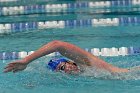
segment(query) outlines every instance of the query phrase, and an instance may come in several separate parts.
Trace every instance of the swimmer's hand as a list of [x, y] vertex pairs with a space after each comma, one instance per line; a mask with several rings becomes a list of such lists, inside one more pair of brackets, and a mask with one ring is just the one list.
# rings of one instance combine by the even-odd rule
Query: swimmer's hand
[[10, 72], [16, 73], [16, 72], [24, 70], [27, 66], [27, 64], [28, 63], [24, 62], [24, 60], [19, 60], [12, 62], [7, 65], [4, 69], [6, 69], [4, 71], [5, 73]]

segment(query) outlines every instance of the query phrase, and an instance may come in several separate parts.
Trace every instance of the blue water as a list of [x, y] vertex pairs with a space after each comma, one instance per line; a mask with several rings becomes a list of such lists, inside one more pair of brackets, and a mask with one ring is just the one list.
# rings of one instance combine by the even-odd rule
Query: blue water
[[[47, 92], [52, 93], [56, 92], [61, 93], [71, 93], [71, 92], [75, 93], [79, 92], [84, 93], [97, 93], [101, 93], [106, 91], [108, 93], [135, 93], [139, 91], [140, 84], [139, 81], [140, 77], [139, 75], [140, 73], [131, 74], [129, 75], [125, 75], [125, 78], [119, 77], [113, 77], [113, 79], [107, 79], [100, 77], [100, 78], [92, 76], [71, 76], [66, 74], [50, 72], [46, 67], [46, 63], [50, 58], [43, 57], [31, 63], [25, 71], [21, 72], [15, 74], [11, 73], [6, 74], [2, 73], [3, 69], [6, 65], [8, 63], [12, 61], [13, 60], [1, 61], [0, 62], [0, 87], [1, 93], [14, 93], [18, 92], [23, 93], [27, 92], [30, 93], [38, 93]], [[91, 33], [98, 29], [99, 28], [87, 28], [90, 30], [80, 31], [85, 29], [76, 28], [78, 29], [72, 29], [62, 30], [54, 29], [46, 30], [41, 32], [21, 33], [14, 34], [1, 36], [0, 39], [0, 50], [3, 51], [23, 51], [21, 50], [28, 51], [35, 50], [42, 46], [43, 45], [53, 40], [60, 40], [69, 42], [79, 46], [79, 47], [84, 48], [90, 48], [97, 47], [101, 48], [106, 47], [119, 47], [126, 46], [124, 47], [135, 46], [139, 46], [140, 39], [139, 35], [124, 34], [121, 36], [114, 35], [112, 36], [106, 36], [104, 32], [106, 31], [107, 32], [109, 28], [105, 27], [102, 30], [102, 35], [93, 34], [89, 34]], [[127, 68], [136, 66], [140, 65], [140, 55], [135, 55], [137, 56], [131, 56], [121, 57], [123, 56], [115, 57], [100, 57], [103, 59], [109, 63], [110, 63], [116, 66]], [[130, 30], [128, 29], [123, 29], [124, 27], [117, 27], [118, 29], [121, 28], [124, 30]], [[86, 31], [90, 31], [87, 34]], [[133, 27], [126, 27], [132, 29], [131, 28]], [[111, 28], [114, 29], [114, 27]]]
[[[15, 60], [0, 60], [0, 93], [38, 93], [76, 93], [136, 93], [140, 91], [139, 86], [140, 88], [140, 72], [138, 71], [131, 73], [118, 76], [110, 76], [107, 79], [105, 75], [96, 75], [98, 76], [91, 75], [97, 73], [92, 71], [92, 69], [89, 71], [93, 73], [87, 73], [80, 75], [70, 75], [62, 73], [49, 71], [46, 67], [46, 62], [52, 58], [48, 57], [43, 57], [36, 60], [31, 63], [27, 68], [27, 69], [21, 72], [13, 74], [14, 73], [6, 73], [8, 74], [3, 73], [3, 68], [10, 62]], [[76, 28], [56, 29], [52, 29], [29, 31], [25, 32], [9, 34], [10, 35], [4, 35], [0, 36], [0, 52], [4, 52], [11, 51], [9, 52], [18, 51], [30, 51], [35, 50], [47, 43], [54, 40], [59, 40], [68, 42], [76, 45], [82, 48], [95, 48], [93, 47], [101, 48], [108, 47], [106, 48], [115, 47], [119, 48], [123, 46], [128, 47], [132, 46], [139, 47], [140, 45], [140, 35], [139, 26], [135, 26], [129, 25], [130, 26], [107, 27], [90, 27]], [[93, 18], [97, 17], [99, 18], [128, 16], [140, 16], [138, 15], [83, 15], [67, 14], [69, 15], [49, 16], [45, 15], [35, 16], [34, 15], [30, 16], [22, 15], [24, 16], [14, 16], [0, 17], [0, 22], [14, 22], [38, 20], [49, 19], [47, 20], [76, 19], [80, 19]], [[140, 55], [136, 55], [132, 56], [128, 56], [110, 57], [99, 57], [109, 63], [119, 67], [128, 68], [138, 66], [140, 65]]]

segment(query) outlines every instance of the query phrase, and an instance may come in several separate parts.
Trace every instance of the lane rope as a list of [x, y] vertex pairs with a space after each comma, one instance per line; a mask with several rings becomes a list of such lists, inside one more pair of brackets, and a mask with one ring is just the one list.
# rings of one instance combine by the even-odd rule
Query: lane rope
[[[42, 13], [46, 13], [51, 12], [53, 13], [60, 12], [72, 11], [72, 9], [87, 8], [93, 8], [98, 9], [103, 8], [102, 11], [103, 12], [110, 12], [114, 10], [110, 9], [105, 9], [108, 8], [117, 7], [126, 8], [126, 12], [128, 8], [133, 8], [131, 7], [135, 6], [139, 8], [134, 8], [133, 11], [135, 10], [140, 11], [139, 7], [140, 3], [140, 0], [115, 0], [113, 1], [103, 1], [89, 2], [91, 1], [87, 2], [79, 2], [81, 1], [77, 2], [69, 3], [53, 4], [38, 5], [34, 5], [18, 6], [4, 7], [0, 7], [0, 15], [9, 15], [24, 14]], [[99, 11], [98, 11], [96, 12], [101, 12]], [[15, 0], [11, 0], [13, 1]]]
[[23, 22], [17, 23], [10, 23], [0, 24], [0, 34], [12, 33], [19, 32], [28, 31], [42, 29], [57, 28], [67, 28], [82, 27], [87, 27], [87, 26], [91, 27], [106, 26], [122, 26], [131, 25], [135, 26], [140, 25], [140, 17], [121, 17], [119, 18], [107, 18], [95, 19], [75, 20], [66, 20], [56, 21], [52, 21], [36, 22], [25, 22], [21, 23]]
[[[90, 49], [86, 48], [85, 50], [91, 53], [96, 56], [107, 56], [111, 57], [120, 56], [137, 55], [139, 55], [140, 53], [140, 47], [123, 47], [117, 48], [114, 47], [110, 48], [94, 48]], [[26, 56], [31, 54], [35, 51], [27, 51], [29, 52], [25, 51], [22, 51], [18, 52], [0, 52], [0, 60], [9, 60], [20, 59], [26, 57]], [[60, 56], [61, 55], [57, 52], [53, 52], [55, 53], [52, 53], [46, 56], [52, 57], [56, 56]]]

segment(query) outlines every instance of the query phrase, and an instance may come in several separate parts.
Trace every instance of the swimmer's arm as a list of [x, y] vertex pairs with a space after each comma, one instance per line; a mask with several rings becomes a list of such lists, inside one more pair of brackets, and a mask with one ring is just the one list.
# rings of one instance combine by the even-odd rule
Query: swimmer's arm
[[28, 64], [34, 60], [41, 57], [49, 54], [54, 52], [58, 52], [64, 56], [74, 61], [75, 62], [76, 62], [86, 65], [91, 66], [97, 64], [97, 65], [104, 64], [102, 65], [107, 65], [109, 64], [105, 62], [97, 57], [96, 57], [90, 53], [80, 48], [75, 45], [69, 43], [56, 40], [51, 42], [50, 42], [47, 44], [43, 46], [30, 55], [22, 59], [26, 64]]
[[56, 41], [53, 41], [43, 46], [30, 55], [29, 55], [21, 60], [18, 60], [14, 62], [8, 64], [5, 68], [5, 72], [9, 72], [14, 70], [15, 72], [18, 71], [25, 69], [28, 64], [34, 60], [41, 57], [49, 54], [54, 52], [58, 52], [64, 56], [74, 61], [74, 62], [78, 62], [85, 65], [91, 66], [95, 65], [100, 68], [103, 68], [108, 69], [112, 68], [116, 70], [116, 68], [119, 69], [119, 68], [113, 66], [96, 57], [90, 53], [89, 53], [78, 47], [72, 44], [65, 42], [54, 40]]
[[25, 64], [28, 64], [34, 60], [41, 57], [49, 54], [54, 52], [58, 52], [64, 56], [74, 61], [75, 62], [85, 65], [92, 66], [96, 66], [100, 68], [104, 68], [107, 69], [111, 67], [113, 67], [113, 66], [102, 60], [88, 52], [80, 48], [75, 45], [69, 43], [56, 40], [51, 42], [50, 42], [47, 44], [43, 46], [30, 55], [26, 56], [28, 57], [23, 58], [21, 62]]
[[35, 52], [30, 55], [29, 55], [24, 58], [20, 60], [15, 61], [8, 64], [7, 65], [4, 69], [6, 70], [4, 70], [5, 74], [7, 72], [16, 72], [21, 71], [25, 69], [29, 63], [36, 59], [51, 53], [54, 52], [58, 51], [58, 50], [61, 45], [59, 41], [54, 41], [52, 42], [51, 42], [43, 46], [39, 49], [35, 51]]
[[[23, 59], [25, 63], [29, 64], [31, 62], [36, 59], [49, 54], [54, 52], [58, 52], [64, 56], [76, 62], [84, 62], [82, 63], [86, 62], [86, 64], [90, 65], [88, 59], [89, 56], [94, 56], [92, 55], [91, 54], [76, 46], [72, 44], [65, 42], [54, 40], [56, 41], [53, 41], [43, 46], [39, 49], [35, 51], [35, 52], [28, 56]], [[94, 58], [97, 60], [99, 59]]]

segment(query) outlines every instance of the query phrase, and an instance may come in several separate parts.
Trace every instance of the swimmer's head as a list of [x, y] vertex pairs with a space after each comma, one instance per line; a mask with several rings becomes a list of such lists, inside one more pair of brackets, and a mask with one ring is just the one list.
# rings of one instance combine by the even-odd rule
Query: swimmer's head
[[59, 58], [61, 59], [54, 59], [50, 60], [48, 64], [49, 68], [53, 71], [56, 70], [57, 66], [61, 63], [64, 62], [64, 63], [68, 62], [68, 60], [63, 58]]
[[75, 73], [79, 72], [78, 66], [73, 62], [69, 60], [62, 58], [58, 59], [53, 59], [49, 61], [48, 66], [52, 71], [62, 71], [68, 73], [75, 72], [73, 73], [77, 72]]

